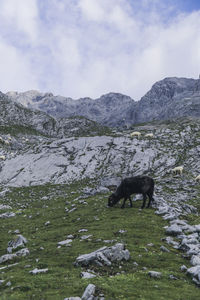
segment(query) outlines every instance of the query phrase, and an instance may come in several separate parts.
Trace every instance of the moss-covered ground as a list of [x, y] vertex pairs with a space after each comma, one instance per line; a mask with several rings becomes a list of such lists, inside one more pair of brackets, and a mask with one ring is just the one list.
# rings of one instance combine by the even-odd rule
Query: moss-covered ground
[[[97, 294], [104, 294], [105, 299], [143, 299], [154, 300], [158, 299], [191, 300], [200, 298], [200, 291], [186, 274], [180, 271], [181, 265], [190, 266], [189, 261], [184, 258], [184, 253], [174, 249], [161, 240], [165, 235], [164, 226], [168, 224], [159, 216], [154, 213], [154, 209], [148, 209], [140, 210], [141, 200], [134, 202], [133, 208], [120, 209], [120, 205], [107, 209], [107, 195], [100, 194], [83, 199], [81, 190], [83, 186], [80, 182], [72, 185], [50, 185], [22, 188], [11, 188], [9, 193], [1, 200], [1, 204], [9, 204], [17, 216], [7, 219], [0, 219], [0, 256], [6, 253], [7, 243], [15, 237], [14, 231], [18, 229], [23, 236], [27, 238], [28, 242], [27, 246], [30, 251], [29, 256], [10, 261], [9, 265], [18, 262], [18, 264], [4, 269], [0, 269], [0, 280], [5, 280], [0, 287], [0, 299], [19, 300], [26, 299], [61, 299], [72, 296], [81, 296], [84, 290], [89, 283], [95, 284], [97, 288]], [[73, 265], [78, 255], [88, 253], [106, 245], [110, 246], [118, 242], [124, 242], [131, 255], [131, 259], [127, 262], [113, 263], [111, 267], [92, 267], [98, 277], [90, 279], [82, 279], [80, 273], [87, 270]], [[62, 246], [58, 248], [58, 242], [66, 239], [71, 233], [74, 237], [71, 247]], [[32, 275], [28, 272], [36, 268], [48, 268], [48, 273]], [[148, 274], [150, 270], [162, 272], [162, 277], [158, 279], [150, 278]], [[166, 246], [170, 251], [169, 253], [160, 251], [160, 245]], [[77, 209], [70, 213], [66, 213], [65, 208], [72, 209], [74, 204]], [[92, 235], [89, 239], [81, 241], [81, 235]], [[170, 275], [176, 276], [177, 280], [169, 279]], [[87, 232], [79, 232], [80, 229], [87, 229]], [[45, 225], [46, 221], [50, 221], [50, 225]], [[9, 264], [5, 263], [3, 263], [0, 268]], [[119, 233], [120, 229], [126, 232]], [[8, 281], [12, 285], [7, 285]], [[84, 200], [87, 204], [81, 201]]]

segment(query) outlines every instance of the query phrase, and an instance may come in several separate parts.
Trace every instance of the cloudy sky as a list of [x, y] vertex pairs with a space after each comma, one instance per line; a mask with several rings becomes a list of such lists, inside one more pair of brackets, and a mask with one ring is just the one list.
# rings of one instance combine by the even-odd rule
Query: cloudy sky
[[61, 0], [0, 0], [0, 91], [5, 92], [15, 90], [21, 92], [34, 89], [44, 92], [52, 92], [56, 95], [61, 95], [75, 99], [88, 96], [96, 99], [103, 94], [110, 92], [117, 92], [129, 95], [136, 101], [147, 92], [155, 82], [166, 77], [179, 77], [198, 78], [200, 71], [200, 0], [194, 0]]

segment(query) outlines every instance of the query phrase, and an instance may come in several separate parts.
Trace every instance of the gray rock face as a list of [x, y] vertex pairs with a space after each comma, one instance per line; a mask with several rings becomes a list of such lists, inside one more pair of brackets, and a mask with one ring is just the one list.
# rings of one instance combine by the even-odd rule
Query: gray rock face
[[146, 122], [154, 120], [166, 120], [170, 119], [183, 117], [187, 116], [191, 116], [195, 117], [200, 116], [200, 93], [199, 86], [200, 80], [181, 78], [171, 77], [173, 78], [165, 78], [165, 79], [155, 83], [150, 91], [143, 97], [138, 104], [137, 111], [137, 121], [142, 122]]
[[126, 125], [127, 114], [129, 114], [130, 106], [135, 107], [136, 103], [129, 97], [121, 94], [115, 93], [110, 93], [102, 96], [98, 99], [94, 100], [89, 98], [82, 98], [78, 100], [74, 100], [70, 98], [66, 98], [61, 96], [54, 96], [49, 94], [45, 94], [37, 92], [28, 91], [24, 93], [11, 94], [7, 93], [8, 97], [14, 100], [19, 102], [29, 108], [37, 109], [42, 111], [56, 118], [63, 118], [75, 116], [82, 116], [108, 126], [114, 126], [117, 124], [121, 126]]
[[76, 265], [87, 266], [91, 264], [96, 264], [100, 266], [101, 266], [105, 265], [110, 266], [114, 260], [115, 261], [127, 260], [130, 258], [130, 254], [128, 250], [124, 248], [124, 244], [118, 243], [117, 244], [111, 247], [103, 247], [95, 251], [88, 254], [81, 255], [77, 258], [75, 263]]
[[22, 93], [7, 93], [8, 97], [23, 104], [27, 107], [37, 109], [45, 112], [57, 118], [80, 115], [108, 126], [117, 127], [128, 126], [131, 124], [146, 122], [154, 120], [165, 120], [187, 116], [198, 117], [200, 116], [200, 80], [173, 77], [171, 78], [166, 78], [154, 84], [149, 92], [137, 102], [127, 96], [117, 93], [111, 93], [104, 95], [97, 99], [93, 100], [89, 98], [83, 98], [76, 100], [59, 96], [54, 96], [50, 93], [42, 93], [35, 91], [29, 91]]
[[[104, 127], [91, 120], [85, 119], [87, 118], [77, 116], [69, 118], [59, 118], [57, 119], [49, 115], [45, 112], [33, 109], [24, 106], [18, 102], [12, 100], [7, 96], [0, 92], [0, 125], [7, 126], [13, 125], [14, 126], [22, 126], [30, 129], [35, 130], [43, 134], [54, 137], [61, 137], [78, 136], [85, 135], [89, 132], [95, 135], [106, 129]], [[11, 147], [19, 148], [20, 146], [17, 142], [13, 142]]]

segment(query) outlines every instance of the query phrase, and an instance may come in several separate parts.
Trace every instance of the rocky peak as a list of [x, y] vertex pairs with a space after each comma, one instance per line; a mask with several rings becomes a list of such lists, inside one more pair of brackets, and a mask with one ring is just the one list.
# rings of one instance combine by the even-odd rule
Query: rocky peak
[[155, 83], [150, 90], [142, 97], [140, 101], [136, 102], [130, 97], [119, 93], [108, 93], [96, 99], [92, 99], [87, 97], [74, 100], [73, 99], [60, 96], [55, 96], [51, 93], [41, 93], [37, 91], [28, 91], [24, 93], [11, 92], [7, 93], [10, 98], [21, 103], [27, 107], [40, 110], [47, 113], [56, 118], [67, 118], [73, 116], [82, 116], [101, 124], [113, 127], [118, 127], [129, 126], [136, 123], [140, 123], [155, 120], [167, 120], [189, 116], [200, 117], [200, 79], [169, 77]]

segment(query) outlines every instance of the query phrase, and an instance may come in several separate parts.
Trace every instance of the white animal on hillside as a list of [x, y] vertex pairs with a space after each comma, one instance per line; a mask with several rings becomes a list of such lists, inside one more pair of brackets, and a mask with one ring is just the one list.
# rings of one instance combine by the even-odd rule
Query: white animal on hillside
[[5, 160], [7, 158], [3, 155], [1, 155], [0, 158], [0, 160]]
[[7, 140], [4, 141], [5, 145], [10, 145], [10, 142]]
[[200, 175], [198, 175], [195, 179], [195, 181], [200, 181]]
[[154, 137], [154, 134], [153, 133], [152, 133], [145, 134], [145, 137], [150, 137], [150, 138]]
[[141, 135], [141, 133], [136, 131], [129, 134], [131, 135], [129, 136], [134, 137], [135, 136], [139, 138]]
[[182, 175], [183, 171], [183, 166], [180, 166], [173, 168], [172, 171], [173, 174], [178, 174]]

